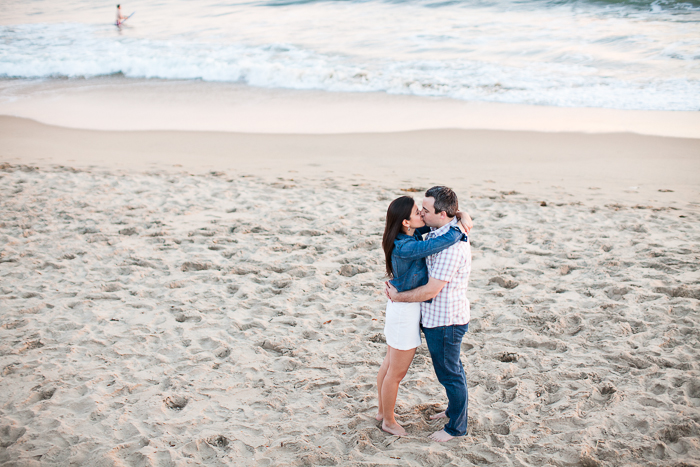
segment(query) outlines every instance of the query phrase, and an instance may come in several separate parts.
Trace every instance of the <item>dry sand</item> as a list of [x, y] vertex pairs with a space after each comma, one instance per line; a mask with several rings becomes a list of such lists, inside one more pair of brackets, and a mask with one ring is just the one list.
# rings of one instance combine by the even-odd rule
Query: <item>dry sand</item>
[[[153, 132], [138, 134], [65, 130], [3, 117], [0, 130], [0, 278], [0, 465], [483, 465], [506, 466], [700, 465], [700, 213], [698, 191], [698, 141], [623, 135], [555, 135], [497, 132], [420, 132], [403, 134], [327, 136], [265, 136]], [[425, 438], [442, 425], [427, 418], [444, 407], [444, 392], [434, 376], [426, 347], [422, 345], [401, 389], [397, 411], [410, 436], [401, 439], [381, 432], [376, 421], [375, 375], [384, 354], [381, 235], [385, 210], [392, 198], [440, 182], [452, 184], [473, 217], [472, 321], [462, 349], [470, 389], [469, 436], [440, 446]], [[449, 173], [436, 163], [438, 154], [448, 154]], [[474, 147], [492, 151], [482, 158]]]

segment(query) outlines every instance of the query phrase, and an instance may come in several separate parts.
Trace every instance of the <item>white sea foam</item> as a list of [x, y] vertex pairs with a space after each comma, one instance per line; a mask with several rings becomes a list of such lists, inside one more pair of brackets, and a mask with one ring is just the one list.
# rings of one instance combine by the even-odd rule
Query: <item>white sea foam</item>
[[[113, 25], [79, 22], [0, 25], [0, 77], [11, 78], [91, 77], [118, 74], [131, 78], [191, 79], [243, 83], [257, 87], [324, 90], [334, 92], [381, 92], [497, 102], [563, 106], [663, 110], [700, 110], [700, 37], [697, 22], [678, 22], [676, 17], [652, 11], [640, 13], [615, 4], [581, 12], [562, 5], [528, 10], [514, 4], [515, 11], [494, 11], [494, 6], [428, 8], [424, 6], [367, 2], [346, 4], [300, 4], [283, 7], [236, 5], [236, 28], [220, 19], [224, 14], [214, 9], [202, 18], [164, 27], [145, 11], [141, 16], [148, 27], [132, 28], [119, 35]], [[328, 20], [342, 16], [343, 22]], [[699, 15], [693, 10], [683, 14]]]

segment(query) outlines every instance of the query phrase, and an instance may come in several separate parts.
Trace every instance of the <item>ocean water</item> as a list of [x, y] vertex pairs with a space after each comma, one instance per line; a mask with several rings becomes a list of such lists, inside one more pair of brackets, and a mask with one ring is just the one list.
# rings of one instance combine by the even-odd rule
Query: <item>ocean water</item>
[[650, 110], [700, 110], [700, 1], [645, 0], [265, 0], [259, 1], [197, 0], [126, 1], [121, 5], [125, 14], [136, 13], [121, 29], [114, 26], [115, 4], [93, 0], [5, 0], [0, 11], [0, 79], [25, 81], [79, 79], [115, 75], [126, 79], [195, 80], [240, 83], [252, 87], [319, 90], [331, 92], [379, 92], [440, 97], [460, 100], [575, 107]]

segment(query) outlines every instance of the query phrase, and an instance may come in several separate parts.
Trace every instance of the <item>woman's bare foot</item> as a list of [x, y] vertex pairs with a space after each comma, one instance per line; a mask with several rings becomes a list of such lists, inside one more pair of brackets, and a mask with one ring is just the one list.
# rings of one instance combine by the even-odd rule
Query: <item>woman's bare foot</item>
[[441, 430], [436, 432], [429, 436], [430, 439], [437, 442], [445, 442], [450, 440], [454, 438], [454, 437], [450, 435], [443, 430]]
[[386, 421], [383, 421], [382, 426], [382, 430], [391, 434], [398, 436], [404, 436], [408, 435], [404, 428], [399, 425], [399, 424], [395, 422], [394, 424], [387, 424]]
[[429, 418], [432, 420], [443, 418], [447, 418], [445, 411], [444, 411], [437, 414], [431, 415]]
[[375, 417], [376, 420], [379, 421], [383, 421], [383, 415], [382, 411], [378, 411], [378, 412]]

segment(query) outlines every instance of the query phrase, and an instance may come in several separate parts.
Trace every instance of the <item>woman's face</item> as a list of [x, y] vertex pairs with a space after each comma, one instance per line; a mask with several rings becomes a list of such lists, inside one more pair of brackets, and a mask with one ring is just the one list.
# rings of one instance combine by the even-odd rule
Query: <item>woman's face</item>
[[[419, 207], [415, 204], [414, 205], [410, 217], [408, 221], [404, 221], [404, 232], [407, 232], [409, 229], [414, 230], [418, 228], [423, 227], [425, 224], [421, 215]], [[408, 225], [405, 224], [408, 222]]]

